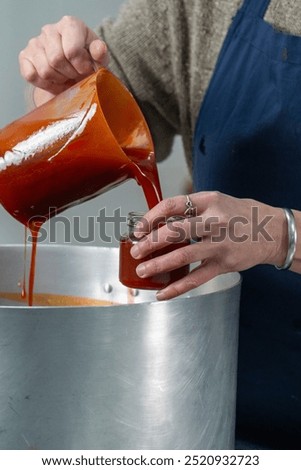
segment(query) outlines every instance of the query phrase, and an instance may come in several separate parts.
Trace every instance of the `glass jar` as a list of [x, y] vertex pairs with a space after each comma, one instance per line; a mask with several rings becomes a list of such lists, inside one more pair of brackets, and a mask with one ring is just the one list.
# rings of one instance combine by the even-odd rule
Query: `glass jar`
[[176, 249], [189, 245], [189, 240], [185, 240], [174, 243], [167, 246], [154, 252], [142, 259], [134, 259], [130, 253], [131, 248], [140, 240], [134, 236], [135, 227], [139, 221], [143, 218], [144, 214], [137, 212], [130, 212], [128, 215], [127, 226], [128, 224], [128, 232], [120, 238], [120, 251], [119, 274], [119, 279], [122, 284], [130, 288], [145, 289], [161, 289], [182, 278], [189, 273], [189, 265], [184, 266], [171, 271], [158, 274], [145, 278], [140, 278], [135, 271], [138, 265], [143, 262], [168, 253]]

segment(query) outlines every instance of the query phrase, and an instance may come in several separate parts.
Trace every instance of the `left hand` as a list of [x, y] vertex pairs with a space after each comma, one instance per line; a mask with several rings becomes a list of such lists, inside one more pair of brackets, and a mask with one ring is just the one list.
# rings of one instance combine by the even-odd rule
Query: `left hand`
[[[182, 279], [168, 286], [157, 293], [158, 300], [167, 300], [195, 288], [220, 274], [245, 270], [259, 264], [266, 264], [281, 265], [286, 258], [287, 244], [287, 227], [284, 213], [282, 209], [269, 206], [251, 199], [240, 199], [217, 192], [200, 192], [189, 195], [196, 212], [196, 216], [162, 226], [158, 226], [158, 221], [166, 220], [171, 217], [183, 215], [185, 210], [186, 196], [178, 196], [164, 200], [147, 213], [144, 218], [143, 226], [138, 227], [135, 233], [141, 240], [132, 248], [131, 253], [134, 258], [142, 260], [141, 264], [137, 267], [137, 274], [141, 277], [148, 277], [158, 273], [170, 271], [188, 264], [197, 262], [201, 263]], [[172, 243], [172, 236], [177, 242], [187, 239], [198, 240], [185, 247], [177, 248], [170, 253], [143, 262], [145, 256]]]

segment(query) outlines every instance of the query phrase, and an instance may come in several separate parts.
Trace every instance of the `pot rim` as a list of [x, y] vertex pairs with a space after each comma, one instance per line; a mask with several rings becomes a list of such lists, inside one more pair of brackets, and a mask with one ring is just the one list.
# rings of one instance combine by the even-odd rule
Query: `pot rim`
[[[100, 309], [127, 309], [136, 310], [144, 306], [155, 305], [164, 305], [172, 303], [176, 305], [184, 300], [188, 302], [194, 301], [198, 297], [202, 298], [218, 294], [241, 287], [242, 277], [239, 272], [221, 274], [217, 277], [222, 276], [233, 277], [233, 281], [230, 285], [212, 292], [196, 293], [201, 286], [195, 288], [179, 296], [169, 300], [157, 301], [145, 301], [137, 303], [128, 304], [104, 305], [91, 306], [87, 305], [71, 306], [38, 306], [38, 305], [29, 307], [28, 305], [0, 305], [0, 313], [2, 309], [19, 310], [30, 312], [44, 311], [52, 310], [50, 311], [62, 310], [66, 312], [71, 311], [80, 311], [85, 310], [88, 312], [94, 312]], [[37, 258], [40, 251], [46, 249], [50, 250], [54, 249], [58, 251], [62, 250], [66, 251], [66, 249], [74, 251], [102, 251], [119, 252], [119, 247], [89, 246], [70, 245], [58, 244], [45, 244], [47, 243], [38, 245]], [[15, 249], [24, 250], [24, 244], [0, 244], [0, 254], [3, 249]]]

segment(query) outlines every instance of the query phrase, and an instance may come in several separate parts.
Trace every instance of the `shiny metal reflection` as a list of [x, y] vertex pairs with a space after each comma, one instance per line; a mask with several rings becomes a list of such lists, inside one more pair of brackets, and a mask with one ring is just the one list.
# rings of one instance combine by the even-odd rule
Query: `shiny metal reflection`
[[[155, 302], [154, 292], [139, 290], [139, 295], [130, 297], [133, 304], [108, 307], [48, 307], [0, 306], [0, 449], [228, 449], [234, 446], [235, 403], [240, 275], [232, 274], [223, 276], [190, 293], [188, 297], [160, 303]], [[118, 250], [113, 248], [46, 246], [40, 245], [38, 251], [36, 291], [96, 297], [127, 303], [128, 291], [117, 281], [118, 263]], [[1, 246], [0, 261], [5, 268], [1, 273], [0, 291], [13, 291], [22, 277], [23, 246]], [[111, 292], [105, 292], [103, 287], [106, 282], [112, 286]]]

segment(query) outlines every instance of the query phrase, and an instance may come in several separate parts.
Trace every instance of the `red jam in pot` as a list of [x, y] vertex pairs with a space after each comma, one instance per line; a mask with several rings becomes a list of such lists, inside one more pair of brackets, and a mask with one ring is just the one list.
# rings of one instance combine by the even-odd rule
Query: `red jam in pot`
[[139, 241], [133, 234], [136, 223], [143, 218], [143, 214], [135, 212], [130, 212], [128, 216], [128, 232], [121, 237], [120, 242], [119, 280], [124, 285], [131, 288], [156, 290], [161, 289], [189, 274], [189, 265], [181, 267], [172, 271], [157, 274], [147, 278], [141, 278], [137, 275], [136, 270], [137, 267], [140, 263], [171, 252], [176, 249], [189, 245], [189, 240], [180, 241], [162, 248], [142, 259], [137, 260], [132, 257], [130, 251], [133, 246]]

